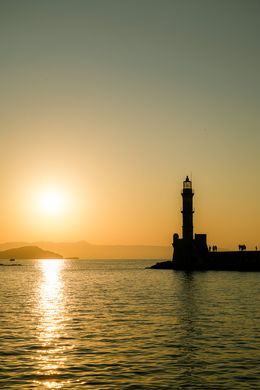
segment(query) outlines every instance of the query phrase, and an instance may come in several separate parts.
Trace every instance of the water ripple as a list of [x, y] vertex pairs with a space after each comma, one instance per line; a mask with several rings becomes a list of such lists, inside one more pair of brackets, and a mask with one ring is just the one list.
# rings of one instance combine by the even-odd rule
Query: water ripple
[[0, 389], [170, 389], [260, 389], [258, 370], [260, 360], [260, 319], [259, 308], [260, 294], [259, 273], [207, 272], [188, 274], [181, 272], [144, 270], [148, 262], [96, 262], [63, 260], [59, 261], [24, 261], [25, 267], [2, 267], [0, 293], [1, 312], [0, 323], [0, 351], [3, 361], [0, 371]]

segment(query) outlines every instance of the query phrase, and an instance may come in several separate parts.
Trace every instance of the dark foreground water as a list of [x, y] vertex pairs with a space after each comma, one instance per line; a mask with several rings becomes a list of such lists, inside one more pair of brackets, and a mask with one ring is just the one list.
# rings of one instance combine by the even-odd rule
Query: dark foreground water
[[196, 272], [189, 274], [180, 271], [144, 269], [152, 261], [124, 261], [30, 260], [21, 262], [22, 267], [0, 267], [0, 358], [0, 389], [7, 389], [260, 389], [260, 273], [218, 272]]

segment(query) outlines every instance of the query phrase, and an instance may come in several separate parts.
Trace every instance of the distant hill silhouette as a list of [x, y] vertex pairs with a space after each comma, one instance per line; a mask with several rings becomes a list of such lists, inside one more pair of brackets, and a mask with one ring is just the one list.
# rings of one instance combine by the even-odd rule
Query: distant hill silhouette
[[23, 247], [8, 249], [9, 250], [0, 251], [0, 259], [7, 259], [11, 258], [22, 259], [57, 259], [62, 258], [62, 256], [56, 253], [42, 249], [37, 246], [23, 246]]
[[0, 250], [6, 250], [12, 248], [28, 245], [33, 245], [44, 249], [45, 250], [61, 254], [65, 258], [77, 257], [83, 259], [149, 259], [153, 260], [162, 259], [170, 259], [172, 255], [172, 250], [171, 246], [160, 246], [138, 245], [94, 245], [85, 241], [73, 242], [63, 242], [59, 243], [51, 242], [46, 242], [27, 243], [22, 242], [16, 243], [10, 243], [0, 244]]

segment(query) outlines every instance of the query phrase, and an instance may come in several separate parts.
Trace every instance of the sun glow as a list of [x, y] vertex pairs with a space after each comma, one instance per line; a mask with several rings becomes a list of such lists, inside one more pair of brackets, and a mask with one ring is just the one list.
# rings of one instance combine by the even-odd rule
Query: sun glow
[[52, 215], [56, 215], [61, 213], [64, 211], [65, 205], [65, 197], [60, 193], [56, 191], [47, 191], [41, 195], [40, 200], [40, 205], [41, 209], [44, 213]]

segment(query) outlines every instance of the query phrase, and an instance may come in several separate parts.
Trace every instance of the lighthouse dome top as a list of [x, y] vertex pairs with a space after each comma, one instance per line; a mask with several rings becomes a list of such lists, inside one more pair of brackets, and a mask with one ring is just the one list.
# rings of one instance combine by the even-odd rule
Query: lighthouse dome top
[[190, 189], [192, 188], [192, 184], [191, 181], [190, 181], [188, 176], [186, 176], [186, 178], [184, 182], [183, 183], [183, 188], [186, 189]]

